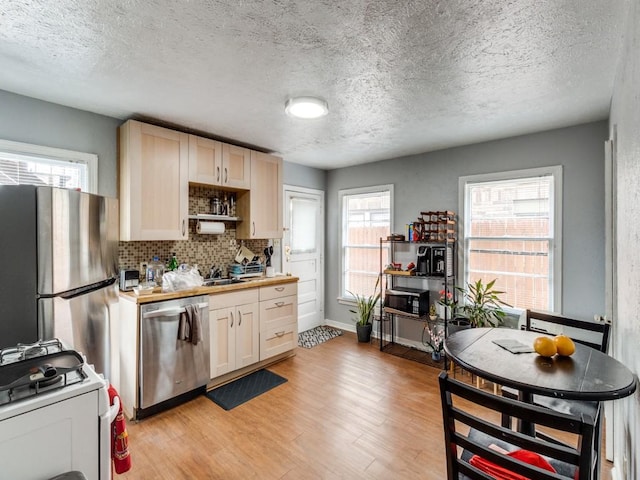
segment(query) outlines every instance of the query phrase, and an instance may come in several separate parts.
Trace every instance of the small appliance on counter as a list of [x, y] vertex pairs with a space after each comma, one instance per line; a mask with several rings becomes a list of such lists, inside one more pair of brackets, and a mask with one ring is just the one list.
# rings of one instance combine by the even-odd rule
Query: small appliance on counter
[[430, 275], [430, 249], [427, 245], [422, 245], [418, 247], [417, 253], [416, 268], [416, 275], [425, 276]]
[[453, 248], [450, 246], [439, 246], [430, 248], [431, 256], [430, 261], [431, 271], [431, 275], [438, 276], [444, 276], [446, 271], [447, 275], [453, 275]]
[[131, 291], [135, 287], [139, 286], [139, 272], [136, 270], [131, 270], [122, 269], [120, 272], [120, 276], [119, 289], [122, 291]]

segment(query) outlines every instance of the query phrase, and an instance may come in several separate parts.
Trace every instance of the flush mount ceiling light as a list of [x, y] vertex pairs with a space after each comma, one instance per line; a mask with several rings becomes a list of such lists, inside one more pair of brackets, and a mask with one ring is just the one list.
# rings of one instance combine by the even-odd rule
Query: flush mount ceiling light
[[286, 101], [285, 106], [285, 112], [290, 116], [303, 119], [312, 119], [321, 117], [328, 114], [328, 106], [327, 102], [319, 98], [313, 97], [295, 97], [297, 98], [292, 98]]

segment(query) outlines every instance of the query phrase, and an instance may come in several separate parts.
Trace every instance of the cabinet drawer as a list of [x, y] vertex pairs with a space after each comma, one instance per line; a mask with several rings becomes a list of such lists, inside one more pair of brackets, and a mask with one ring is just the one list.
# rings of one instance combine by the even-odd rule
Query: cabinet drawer
[[281, 327], [270, 329], [260, 333], [260, 361], [264, 360], [276, 355], [286, 352], [293, 349], [297, 346], [297, 324], [294, 323]]
[[269, 300], [285, 296], [296, 295], [297, 293], [297, 283], [288, 283], [286, 284], [281, 284], [277, 285], [265, 286], [260, 288], [260, 301]]
[[215, 310], [223, 308], [226, 308], [258, 302], [258, 289], [252, 288], [226, 293], [213, 294], [209, 295], [209, 306], [210, 310]]
[[277, 298], [270, 300], [260, 302], [260, 330], [264, 331], [283, 326], [293, 323], [297, 323], [297, 294], [285, 297]]

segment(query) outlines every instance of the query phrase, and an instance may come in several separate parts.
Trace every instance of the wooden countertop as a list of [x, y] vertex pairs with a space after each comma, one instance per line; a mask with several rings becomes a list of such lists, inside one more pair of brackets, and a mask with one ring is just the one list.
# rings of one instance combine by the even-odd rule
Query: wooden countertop
[[172, 292], [162, 293], [160, 287], [156, 287], [153, 293], [145, 295], [136, 296], [134, 292], [119, 292], [120, 298], [140, 304], [200, 295], [205, 295], [230, 292], [245, 289], [279, 284], [294, 283], [298, 281], [298, 277], [280, 275], [272, 278], [260, 277], [247, 279], [240, 282], [217, 286], [203, 286], [192, 289]]

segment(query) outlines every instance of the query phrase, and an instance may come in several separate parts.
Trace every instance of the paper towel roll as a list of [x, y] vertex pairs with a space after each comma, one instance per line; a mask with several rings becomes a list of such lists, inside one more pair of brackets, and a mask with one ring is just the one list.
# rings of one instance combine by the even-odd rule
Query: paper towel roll
[[225, 232], [225, 224], [221, 222], [207, 222], [199, 221], [196, 229], [198, 234], [221, 234]]

